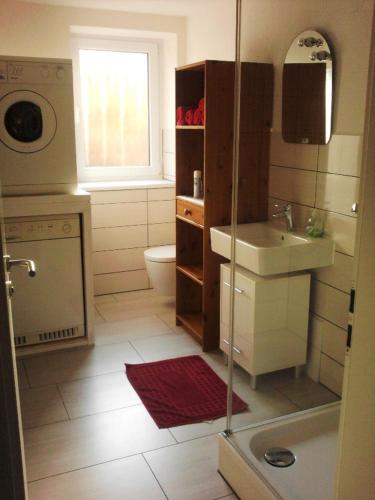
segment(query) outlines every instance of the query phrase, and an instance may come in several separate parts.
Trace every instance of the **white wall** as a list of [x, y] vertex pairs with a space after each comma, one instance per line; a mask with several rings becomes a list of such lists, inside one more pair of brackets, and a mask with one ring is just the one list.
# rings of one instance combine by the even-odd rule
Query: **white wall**
[[[351, 205], [358, 197], [361, 156], [361, 142], [364, 123], [367, 77], [373, 0], [317, 0], [313, 2], [290, 0], [242, 0], [242, 35], [241, 52], [242, 60], [273, 63], [275, 72], [274, 109], [269, 193], [270, 207], [277, 201], [293, 203], [297, 225], [303, 228], [313, 207], [318, 207], [326, 220], [326, 232], [335, 239], [337, 252], [334, 266], [313, 272], [310, 329], [309, 374], [316, 380], [320, 380], [337, 393], [341, 392], [344, 359], [349, 291], [352, 283], [356, 225], [356, 219], [350, 211]], [[290, 44], [297, 34], [307, 29], [316, 29], [328, 38], [333, 46], [335, 66], [333, 130], [332, 142], [327, 146], [287, 145], [281, 138], [281, 116], [282, 72], [283, 62]], [[235, 2], [205, 2], [206, 15], [187, 17], [187, 62], [207, 58], [234, 59]]]

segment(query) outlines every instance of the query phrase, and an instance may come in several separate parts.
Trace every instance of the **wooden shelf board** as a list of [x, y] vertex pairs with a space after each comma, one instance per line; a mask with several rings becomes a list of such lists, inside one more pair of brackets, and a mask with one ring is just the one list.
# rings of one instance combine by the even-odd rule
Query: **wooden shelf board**
[[203, 267], [201, 264], [200, 266], [196, 265], [180, 265], [176, 266], [177, 270], [187, 276], [194, 281], [200, 285], [203, 286]]
[[189, 219], [183, 217], [179, 215], [176, 215], [176, 218], [187, 223], [192, 225], [198, 228], [203, 229], [204, 229], [204, 226], [196, 223], [193, 221]]
[[204, 130], [205, 128], [205, 126], [203, 125], [176, 125], [176, 129], [179, 130]]
[[205, 70], [205, 61], [200, 61], [198, 62], [189, 64], [176, 68], [176, 72], [183, 71], [201, 71]]
[[191, 313], [182, 313], [176, 314], [176, 318], [180, 321], [187, 331], [201, 343], [202, 343], [203, 331], [203, 318], [201, 312], [193, 312]]

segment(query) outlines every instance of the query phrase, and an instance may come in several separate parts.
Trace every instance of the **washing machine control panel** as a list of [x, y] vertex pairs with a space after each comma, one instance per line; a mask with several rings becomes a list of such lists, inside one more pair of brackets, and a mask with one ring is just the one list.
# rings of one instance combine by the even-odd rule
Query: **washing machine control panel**
[[45, 83], [56, 84], [71, 83], [72, 74], [71, 65], [62, 63], [26, 62], [15, 62], [0, 60], [0, 83], [8, 83], [12, 82], [19, 83], [31, 83], [36, 84]]
[[73, 218], [70, 216], [69, 218], [63, 219], [22, 220], [18, 221], [14, 219], [5, 222], [5, 234], [7, 242], [16, 242], [38, 240], [55, 239], [80, 236], [80, 222], [78, 216]]

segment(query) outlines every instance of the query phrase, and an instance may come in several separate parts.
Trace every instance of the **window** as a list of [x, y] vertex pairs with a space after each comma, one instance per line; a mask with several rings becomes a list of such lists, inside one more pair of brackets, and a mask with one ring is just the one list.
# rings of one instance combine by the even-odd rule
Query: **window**
[[121, 180], [132, 178], [155, 178], [160, 176], [158, 102], [157, 46], [143, 43], [107, 40], [77, 39], [75, 43], [74, 62], [76, 113], [76, 127], [78, 172], [80, 181]]

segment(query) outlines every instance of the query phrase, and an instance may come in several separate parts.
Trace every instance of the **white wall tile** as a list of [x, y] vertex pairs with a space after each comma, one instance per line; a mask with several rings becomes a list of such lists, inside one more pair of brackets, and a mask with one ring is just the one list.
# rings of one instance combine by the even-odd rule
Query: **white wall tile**
[[147, 249], [146, 248], [138, 248], [119, 250], [115, 250], [96, 252], [92, 253], [92, 258], [94, 274], [114, 273], [117, 272], [133, 270], [145, 269], [144, 252]]
[[174, 187], [170, 188], [168, 188], [148, 189], [148, 201], [170, 200], [174, 200], [176, 196], [176, 191]]
[[312, 279], [310, 310], [325, 319], [344, 329], [347, 327], [349, 306], [349, 295], [342, 292], [332, 287]]
[[117, 203], [132, 202], [136, 202], [147, 201], [147, 190], [143, 189], [121, 189], [123, 190], [103, 191], [95, 191], [91, 192], [91, 204]]
[[176, 204], [175, 200], [170, 200], [168, 201], [150, 201], [148, 204], [148, 223], [153, 224], [171, 222], [175, 221]]
[[347, 331], [323, 320], [322, 339], [322, 352], [326, 354], [333, 359], [343, 365], [345, 361], [346, 345], [347, 335]]
[[324, 212], [325, 222], [325, 234], [330, 237], [335, 241], [337, 251], [354, 256], [356, 226], [357, 222], [356, 218], [343, 215], [332, 212]]
[[345, 175], [360, 176], [361, 167], [362, 145], [362, 137], [358, 135], [332, 135], [331, 139], [328, 145], [323, 145], [319, 146], [319, 151], [318, 170], [324, 172], [336, 173]]
[[175, 129], [163, 129], [162, 131], [163, 145], [163, 152], [171, 153], [175, 153]]
[[353, 269], [354, 261], [353, 257], [337, 252], [335, 252], [334, 264], [332, 265], [312, 270], [312, 275], [318, 280], [335, 287], [347, 293], [349, 293], [352, 283], [354, 270]]
[[[312, 208], [302, 205], [296, 204], [292, 204], [293, 221], [295, 226], [298, 230], [304, 230], [306, 226], [308, 218], [310, 217], [312, 212]], [[278, 211], [279, 209], [274, 207], [275, 204], [281, 205], [285, 204], [285, 201], [276, 198], [270, 197], [268, 201], [268, 209], [269, 219], [273, 222], [275, 226], [285, 229], [286, 227], [286, 223], [285, 219], [281, 218], [273, 219], [271, 214]]]
[[176, 235], [175, 223], [165, 223], [161, 224], [155, 224], [149, 225], [149, 247], [161, 245], [175, 244], [176, 238], [175, 233]]
[[141, 226], [133, 226], [110, 228], [101, 228], [92, 230], [93, 240], [93, 251], [110, 250], [146, 247], [147, 245], [147, 225]]
[[321, 353], [320, 374], [320, 382], [334, 392], [339, 395], [342, 393], [342, 389], [344, 370], [343, 366], [342, 366], [327, 356]]
[[92, 213], [92, 228], [108, 227], [129, 226], [147, 224], [147, 202], [139, 202], [137, 203], [125, 203], [92, 205], [91, 209]]
[[149, 282], [146, 270], [140, 270], [136, 271], [132, 271], [110, 274], [94, 275], [94, 294], [97, 295], [116, 293], [126, 291], [137, 290], [149, 288]]
[[305, 169], [310, 170], [317, 170], [318, 158], [318, 145], [303, 145], [291, 143], [286, 143], [282, 138], [282, 134], [279, 132], [273, 132], [271, 135], [271, 164], [275, 165]]
[[316, 205], [319, 208], [340, 213], [345, 215], [354, 216], [351, 211], [352, 204], [359, 201], [359, 178], [333, 174], [318, 173], [317, 178]]
[[307, 361], [306, 372], [309, 377], [316, 382], [319, 382], [320, 363], [321, 357], [321, 351], [313, 346], [309, 344], [308, 350]]
[[324, 320], [313, 314], [310, 314], [309, 321], [309, 344], [320, 351], [321, 351], [322, 343]]
[[269, 188], [269, 195], [273, 197], [310, 206], [314, 206], [315, 198], [316, 172], [282, 167], [272, 166], [270, 167]]
[[163, 153], [163, 176], [168, 178], [170, 177], [175, 178], [176, 167], [175, 164], [176, 162], [175, 157], [175, 153]]

